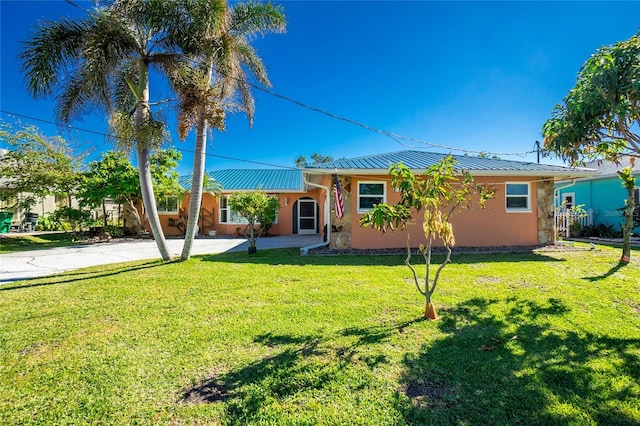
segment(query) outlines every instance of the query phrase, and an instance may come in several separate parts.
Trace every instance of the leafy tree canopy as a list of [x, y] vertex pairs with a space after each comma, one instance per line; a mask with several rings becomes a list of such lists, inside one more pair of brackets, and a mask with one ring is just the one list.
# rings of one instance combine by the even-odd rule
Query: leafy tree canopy
[[640, 156], [640, 86], [640, 32], [628, 40], [602, 47], [584, 63], [579, 71], [575, 87], [565, 96], [564, 103], [554, 107], [551, 118], [544, 123], [542, 131], [544, 138], [544, 146], [546, 154], [556, 153], [573, 164], [581, 162], [587, 159], [604, 158], [615, 160], [622, 154], [629, 154], [636, 157]]
[[[311, 156], [311, 164], [319, 164], [326, 163], [334, 161], [334, 158], [330, 156], [326, 156], [315, 152]], [[295, 159], [296, 167], [301, 168], [308, 163], [306, 156], [301, 155]]]
[[93, 161], [89, 164], [89, 168], [85, 175], [82, 190], [79, 195], [82, 204], [94, 207], [101, 205], [104, 199], [109, 198], [120, 204], [140, 198], [140, 188], [138, 174], [137, 170], [131, 164], [126, 154], [120, 151], [109, 151], [103, 154], [100, 160]]
[[255, 242], [257, 238], [254, 227], [257, 222], [264, 221], [267, 223], [274, 223], [279, 206], [280, 208], [278, 197], [275, 195], [268, 196], [264, 191], [257, 190], [249, 192], [237, 192], [232, 194], [228, 200], [228, 205], [235, 211], [248, 221], [249, 241], [249, 253], [255, 253]]
[[154, 188], [156, 193], [166, 196], [171, 195], [182, 195], [185, 189], [180, 186], [178, 173], [175, 169], [181, 159], [181, 153], [177, 150], [173, 148], [159, 150], [151, 154], [150, 158], [151, 168], [151, 172]]
[[2, 200], [16, 199], [19, 193], [30, 193], [40, 198], [47, 195], [70, 196], [75, 190], [80, 182], [82, 164], [82, 156], [75, 154], [64, 139], [60, 137], [46, 137], [34, 126], [14, 130], [4, 124], [0, 130], [0, 140], [10, 148], [0, 159], [0, 179], [2, 179]]

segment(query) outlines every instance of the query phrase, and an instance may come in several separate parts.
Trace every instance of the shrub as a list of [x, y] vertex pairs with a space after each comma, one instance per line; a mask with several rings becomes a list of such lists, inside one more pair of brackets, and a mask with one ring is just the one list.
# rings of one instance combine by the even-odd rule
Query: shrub
[[36, 230], [43, 231], [64, 231], [64, 228], [61, 222], [55, 217], [49, 214], [44, 216], [40, 216], [36, 225]]
[[612, 238], [619, 238], [622, 236], [622, 232], [615, 229], [613, 225], [600, 223], [595, 225], [586, 226], [582, 228], [582, 235], [586, 237]]
[[108, 225], [105, 229], [106, 232], [113, 238], [120, 238], [124, 236], [125, 235], [125, 231], [122, 227], [115, 225]]

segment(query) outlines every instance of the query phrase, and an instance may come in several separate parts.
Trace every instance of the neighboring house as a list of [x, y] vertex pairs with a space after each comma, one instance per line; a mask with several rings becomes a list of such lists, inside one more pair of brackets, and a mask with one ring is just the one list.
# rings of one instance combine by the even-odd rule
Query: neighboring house
[[[68, 203], [68, 198], [55, 195], [47, 195], [43, 197], [37, 197], [32, 193], [24, 192], [19, 194], [16, 199], [8, 200], [0, 200], [0, 212], [10, 215], [11, 221], [9, 227], [0, 229], [0, 232], [7, 232], [11, 230], [22, 231], [29, 231], [34, 230], [33, 223], [30, 223], [29, 219], [43, 217], [51, 214], [60, 206], [66, 206]], [[117, 219], [120, 212], [120, 206], [113, 201], [108, 199], [103, 207], [96, 208], [91, 211], [92, 217], [97, 220], [106, 214], [109, 220], [113, 220]], [[73, 197], [71, 203], [73, 208], [78, 208], [78, 201]], [[0, 158], [10, 151], [5, 149], [0, 149]], [[0, 192], [3, 187], [3, 181], [0, 179]], [[29, 206], [27, 209], [24, 204]]]
[[[373, 204], [384, 202], [393, 204], [399, 200], [399, 193], [393, 190], [388, 170], [390, 165], [401, 162], [416, 173], [421, 173], [441, 160], [445, 154], [416, 151], [403, 151], [318, 164], [308, 164], [301, 170], [226, 170], [209, 173], [210, 177], [218, 181], [224, 190], [221, 198], [206, 193], [203, 198], [200, 235], [209, 235], [210, 230], [216, 229], [218, 234], [233, 234], [236, 228], [244, 225], [243, 220], [227, 207], [226, 196], [233, 192], [260, 189], [279, 196], [281, 208], [278, 213], [278, 220], [271, 230], [272, 235], [287, 235], [303, 233], [324, 234], [329, 228], [326, 244], [334, 248], [406, 248], [406, 234], [402, 232], [388, 232], [384, 235], [372, 229], [360, 227], [358, 221]], [[457, 246], [528, 246], [554, 243], [554, 182], [559, 179], [594, 177], [594, 170], [478, 157], [454, 156], [460, 168], [470, 172], [478, 182], [492, 185], [496, 191], [496, 197], [488, 202], [485, 210], [463, 211], [452, 218]], [[188, 196], [180, 201], [176, 198], [166, 203], [168, 211], [162, 211], [162, 222], [166, 235], [182, 236], [185, 217], [189, 201]], [[338, 217], [335, 212], [334, 174], [338, 176], [344, 205], [344, 216]], [[425, 242], [421, 225], [411, 226], [411, 244], [414, 248]]]
[[[604, 161], [594, 161], [586, 164], [586, 167], [597, 170], [596, 175], [572, 180], [564, 180], [556, 183], [556, 207], [561, 210], [575, 206], [580, 206], [587, 211], [592, 210], [593, 224], [601, 224], [613, 226], [614, 230], [619, 231], [624, 219], [622, 209], [628, 196], [626, 189], [622, 186], [622, 182], [617, 172], [630, 165], [636, 178], [636, 185], [640, 186], [640, 158], [633, 167], [629, 157], [623, 157], [619, 165]], [[640, 187], [636, 187], [633, 195], [637, 205], [640, 200]], [[634, 232], [640, 232], [640, 228], [636, 228]]]
[[[36, 228], [33, 226], [26, 226], [28, 216], [45, 217], [55, 212], [58, 207], [67, 205], [68, 201], [67, 197], [61, 197], [53, 195], [48, 195], [44, 197], [36, 197], [29, 193], [20, 193], [17, 200], [6, 201], [0, 201], [0, 211], [10, 212], [12, 217], [10, 230], [21, 231], [31, 231]], [[108, 220], [117, 220], [121, 211], [121, 207], [112, 200], [106, 199], [104, 207], [99, 207], [91, 210], [92, 218], [97, 221], [102, 219], [106, 212]], [[20, 205], [27, 199], [32, 199], [33, 202], [27, 210]], [[72, 197], [72, 207], [79, 208], [78, 201]]]

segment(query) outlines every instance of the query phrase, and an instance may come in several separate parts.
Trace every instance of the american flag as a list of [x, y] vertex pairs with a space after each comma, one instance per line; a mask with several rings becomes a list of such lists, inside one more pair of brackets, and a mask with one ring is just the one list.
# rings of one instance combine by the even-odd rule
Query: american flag
[[335, 209], [336, 215], [341, 219], [344, 215], [344, 207], [343, 200], [337, 174], [334, 174], [334, 181], [335, 203]]

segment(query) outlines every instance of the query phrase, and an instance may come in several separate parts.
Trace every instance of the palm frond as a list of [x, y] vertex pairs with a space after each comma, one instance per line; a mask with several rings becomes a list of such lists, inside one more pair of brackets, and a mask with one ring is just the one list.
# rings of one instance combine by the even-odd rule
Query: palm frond
[[268, 33], [283, 33], [286, 29], [286, 19], [282, 7], [278, 5], [274, 5], [270, 3], [261, 3], [250, 1], [249, 2], [237, 3], [230, 9], [230, 25], [229, 32], [235, 36], [239, 35], [250, 40]]
[[93, 20], [90, 16], [87, 20], [78, 21], [63, 19], [57, 22], [53, 21], [44, 21], [36, 25], [32, 36], [24, 42], [18, 56], [22, 63], [22, 69], [28, 92], [35, 97], [51, 95], [56, 86], [60, 83], [60, 77], [64, 75], [67, 70], [73, 68], [77, 62], [87, 31], [92, 25]]

